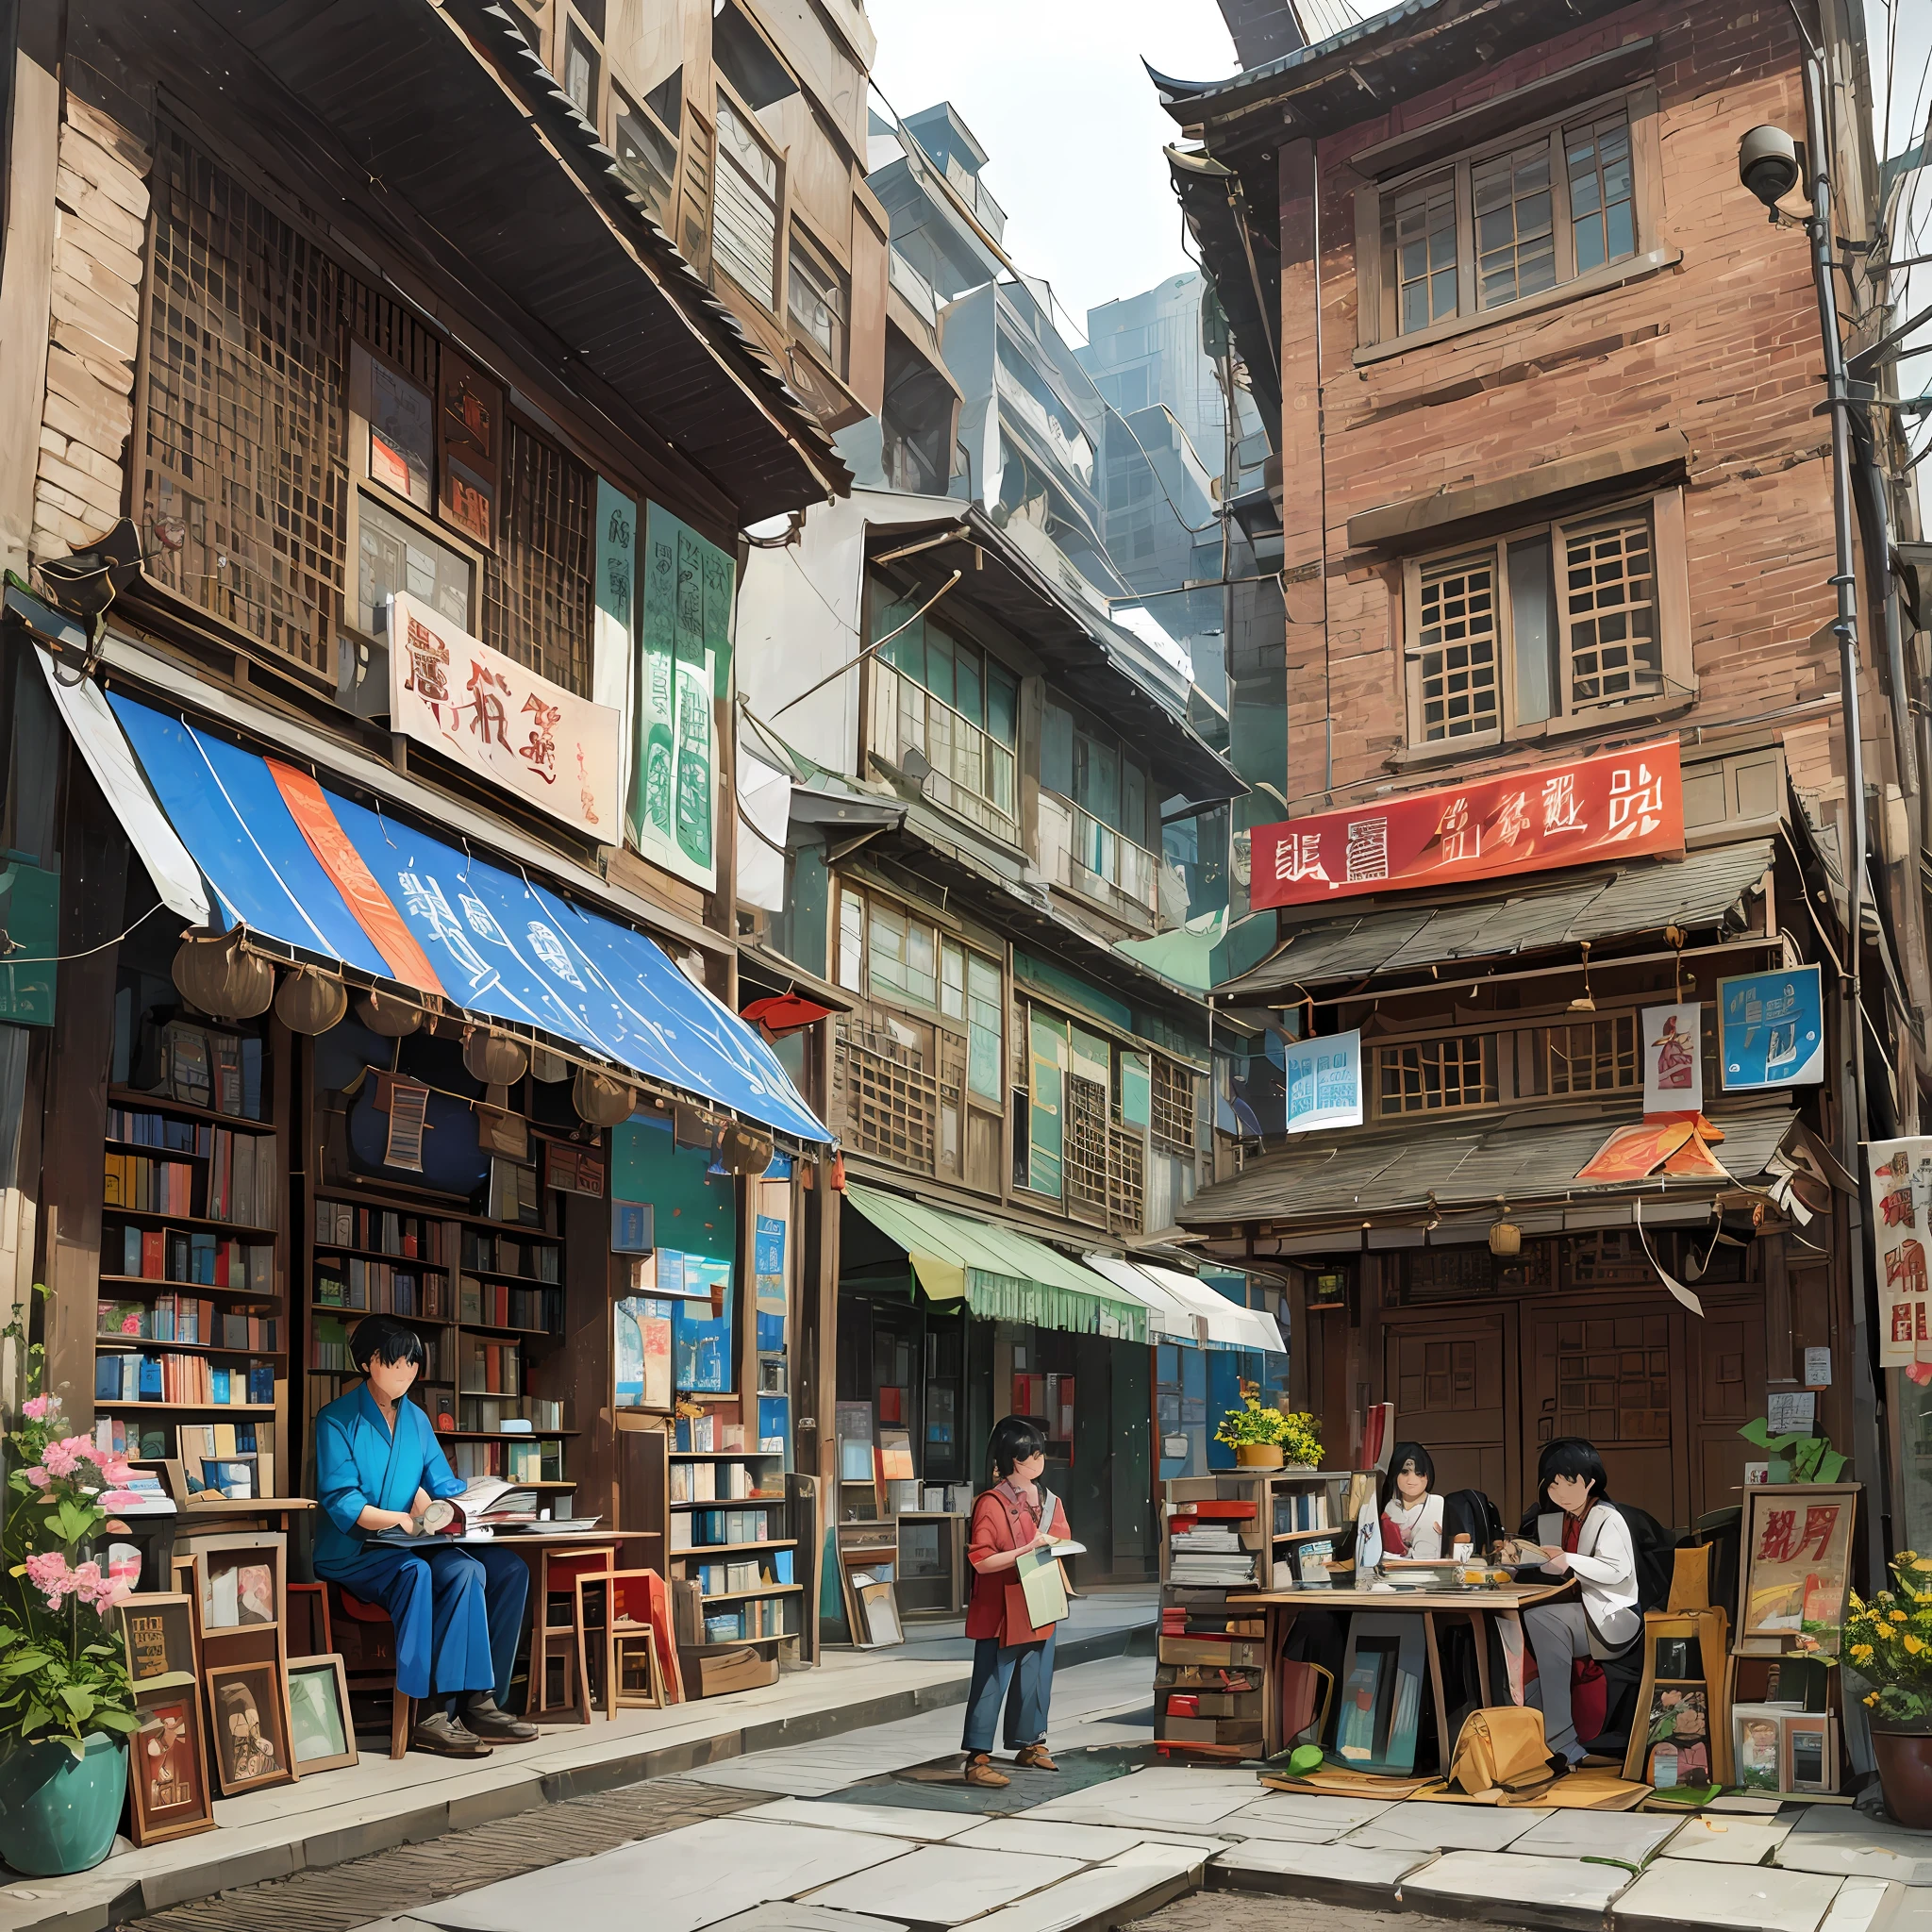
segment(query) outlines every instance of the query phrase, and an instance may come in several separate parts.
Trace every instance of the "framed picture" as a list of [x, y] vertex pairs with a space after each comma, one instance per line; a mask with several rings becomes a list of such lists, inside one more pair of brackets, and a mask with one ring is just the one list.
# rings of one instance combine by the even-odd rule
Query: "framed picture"
[[129, 1765], [130, 1835], [135, 1845], [143, 1846], [213, 1828], [206, 1753], [195, 1691], [190, 1688], [173, 1694], [155, 1695], [136, 1707], [143, 1724], [130, 1740]]
[[192, 1682], [195, 1667], [190, 1597], [183, 1593], [134, 1595], [118, 1607], [125, 1665], [136, 1693]]
[[[1712, 1783], [1708, 1694], [1704, 1680], [1670, 1681], [1659, 1677], [1652, 1684], [1644, 1741], [1643, 1780], [1658, 1790], [1705, 1787]], [[1667, 1646], [1680, 1652], [1687, 1640], [1675, 1639], [1658, 1641], [1659, 1662], [1664, 1660]]]
[[1335, 1759], [1346, 1769], [1384, 1775], [1406, 1775], [1414, 1771], [1424, 1674], [1424, 1638], [1419, 1617], [1359, 1612], [1352, 1616], [1338, 1700]]
[[358, 1760], [351, 1722], [343, 1659], [339, 1654], [291, 1658], [287, 1667], [291, 1757], [297, 1775], [352, 1766]]
[[1782, 1790], [1793, 1793], [1834, 1794], [1839, 1785], [1835, 1714], [1828, 1711], [1819, 1712], [1787, 1711], [1783, 1716]]
[[889, 1579], [854, 1580], [865, 1633], [860, 1645], [867, 1648], [897, 1645], [904, 1641], [893, 1582]]
[[1732, 1718], [1737, 1786], [1746, 1792], [1777, 1792], [1783, 1789], [1784, 1721], [1791, 1713], [1779, 1706], [1740, 1703], [1733, 1706]]
[[276, 1629], [283, 1622], [286, 1541], [279, 1533], [268, 1535], [219, 1535], [197, 1538], [192, 1547], [202, 1629], [205, 1635], [235, 1629]]
[[221, 1793], [225, 1796], [291, 1781], [298, 1774], [291, 1762], [287, 1689], [281, 1667], [274, 1661], [210, 1667], [206, 1677], [208, 1706], [213, 1717], [213, 1757]]
[[1755, 1485], [1744, 1489], [1736, 1655], [1779, 1655], [1804, 1631], [1814, 1633], [1824, 1654], [1837, 1656], [1846, 1607], [1857, 1484]]

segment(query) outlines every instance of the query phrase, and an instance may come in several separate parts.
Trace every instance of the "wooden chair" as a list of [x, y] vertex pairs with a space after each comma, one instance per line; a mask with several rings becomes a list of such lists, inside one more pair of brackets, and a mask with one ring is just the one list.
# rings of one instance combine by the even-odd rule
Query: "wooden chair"
[[[662, 1708], [668, 1701], [651, 1605], [651, 1586], [662, 1584], [658, 1573], [647, 1568], [582, 1574], [575, 1579], [578, 1632], [577, 1672], [585, 1679], [594, 1634], [599, 1641], [599, 1702], [607, 1720], [620, 1707]], [[587, 1591], [600, 1591], [603, 1600], [595, 1617], [586, 1600]], [[625, 1693], [626, 1676], [640, 1677], [643, 1694]]]
[[413, 1701], [397, 1687], [394, 1627], [387, 1609], [355, 1596], [337, 1582], [327, 1583], [324, 1604], [328, 1629], [339, 1639], [349, 1691], [389, 1692], [391, 1699], [391, 1759], [405, 1757], [413, 1721]]
[[[540, 1554], [537, 1603], [531, 1621], [528, 1671], [525, 1716], [536, 1719], [554, 1710], [572, 1710], [582, 1724], [591, 1723], [590, 1697], [582, 1661], [585, 1652], [582, 1594], [577, 1586], [580, 1579], [602, 1580], [614, 1573], [615, 1545], [592, 1547], [542, 1548]], [[553, 1657], [562, 1668], [564, 1696], [555, 1703], [550, 1700], [548, 1670]]]

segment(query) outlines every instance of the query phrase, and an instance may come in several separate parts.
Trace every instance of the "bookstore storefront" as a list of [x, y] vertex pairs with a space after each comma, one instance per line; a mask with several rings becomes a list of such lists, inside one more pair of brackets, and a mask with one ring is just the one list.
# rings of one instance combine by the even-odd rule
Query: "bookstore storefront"
[[[85, 869], [68, 856], [58, 974], [46, 1107], [50, 1382], [99, 1440], [155, 1474], [175, 1509], [175, 1549], [258, 1527], [296, 1582], [306, 1575], [314, 1413], [353, 1383], [352, 1337], [367, 1315], [392, 1315], [419, 1335], [425, 1363], [414, 1391], [458, 1475], [510, 1484], [534, 1570], [557, 1542], [667, 1576], [687, 1695], [708, 1687], [688, 1663], [724, 1646], [755, 1652], [761, 1671], [813, 1651], [801, 1611], [815, 1540], [815, 1487], [793, 1474], [791, 1369], [801, 1194], [815, 1179], [827, 1136], [762, 1041], [646, 936], [607, 915], [612, 893], [548, 891], [530, 875], [542, 858], [433, 837], [395, 812], [396, 793], [289, 766], [135, 697], [89, 683], [50, 691], [73, 741], [68, 824], [86, 826]], [[741, 1502], [760, 1534], [709, 1507]]]

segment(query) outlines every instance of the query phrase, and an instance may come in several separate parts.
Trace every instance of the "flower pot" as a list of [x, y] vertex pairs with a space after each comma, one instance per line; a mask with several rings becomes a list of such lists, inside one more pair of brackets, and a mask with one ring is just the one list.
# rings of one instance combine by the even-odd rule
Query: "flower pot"
[[1912, 1829], [1932, 1829], [1932, 1733], [1922, 1724], [1895, 1726], [1874, 1713], [1869, 1722], [1875, 1762], [1889, 1812], [1900, 1824]]
[[1237, 1464], [1246, 1468], [1277, 1469], [1284, 1466], [1284, 1451], [1278, 1443], [1248, 1443], [1236, 1446]]
[[86, 1736], [84, 1757], [76, 1761], [67, 1744], [47, 1740], [16, 1746], [0, 1757], [0, 1857], [11, 1870], [34, 1877], [82, 1872], [105, 1860], [112, 1846], [125, 1795], [127, 1766], [125, 1740], [96, 1731]]

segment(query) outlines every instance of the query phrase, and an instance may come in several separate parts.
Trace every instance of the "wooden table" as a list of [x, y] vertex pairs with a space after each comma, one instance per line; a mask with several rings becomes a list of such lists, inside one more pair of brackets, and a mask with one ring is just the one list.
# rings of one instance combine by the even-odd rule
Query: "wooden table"
[[[1501, 1618], [1515, 1629], [1514, 1655], [1519, 1660], [1523, 1652], [1521, 1610], [1574, 1589], [1573, 1580], [1551, 1584], [1516, 1584], [1459, 1591], [1321, 1589], [1228, 1593], [1227, 1609], [1264, 1608], [1268, 1626], [1264, 1653], [1264, 1749], [1270, 1757], [1287, 1747], [1281, 1735], [1276, 1664], [1298, 1612], [1323, 1610], [1346, 1613], [1357, 1610], [1421, 1614], [1424, 1624], [1427, 1671], [1433, 1694], [1443, 1774], [1452, 1749], [1435, 1622], [1441, 1614], [1468, 1619], [1474, 1635], [1481, 1699], [1486, 1707], [1492, 1702], [1486, 1618]], [[1520, 1669], [1510, 1674], [1509, 1702], [1522, 1703]]]

